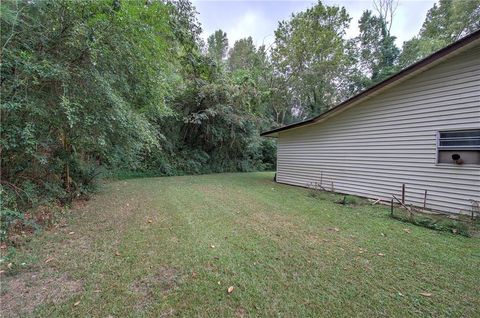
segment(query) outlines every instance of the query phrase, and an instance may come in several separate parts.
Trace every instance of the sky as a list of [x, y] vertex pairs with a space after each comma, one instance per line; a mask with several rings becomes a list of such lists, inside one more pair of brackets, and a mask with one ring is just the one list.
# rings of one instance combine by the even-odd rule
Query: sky
[[[230, 47], [232, 47], [235, 41], [245, 37], [251, 36], [257, 46], [264, 44], [268, 47], [274, 42], [274, 32], [278, 25], [278, 21], [289, 19], [292, 13], [302, 11], [314, 5], [318, 1], [290, 0], [257, 0], [251, 1], [225, 0], [221, 1], [215, 0], [192, 0], [199, 14], [199, 19], [202, 25], [203, 31], [202, 37], [205, 39], [216, 30], [221, 29], [227, 33]], [[396, 43], [400, 48], [404, 42], [417, 35], [428, 11], [436, 1], [432, 0], [400, 0], [392, 24], [391, 33], [397, 37]], [[373, 10], [373, 0], [323, 0], [322, 4], [344, 6], [352, 19], [346, 34], [347, 38], [355, 37], [358, 33], [358, 21], [363, 11], [368, 9]]]

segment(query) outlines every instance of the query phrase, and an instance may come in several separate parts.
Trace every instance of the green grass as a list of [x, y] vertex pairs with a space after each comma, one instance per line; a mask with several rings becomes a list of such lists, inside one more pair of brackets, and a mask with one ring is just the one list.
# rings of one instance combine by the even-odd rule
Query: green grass
[[[467, 317], [480, 316], [480, 240], [427, 229], [390, 219], [388, 207], [368, 204], [342, 205], [335, 203], [343, 197], [326, 194], [316, 197], [308, 196], [310, 190], [273, 183], [273, 173], [246, 173], [156, 178], [133, 179], [108, 183], [94, 199], [72, 210], [68, 226], [56, 228], [35, 238], [13, 256], [11, 273], [3, 277], [5, 289], [2, 298], [12, 295], [18, 298], [9, 313], [20, 309], [27, 314], [38, 316], [92, 317], [183, 316], [221, 317], [242, 316], [379, 317]], [[34, 306], [21, 306], [22, 302], [33, 302], [31, 293], [19, 293], [23, 285], [34, 291], [42, 290], [43, 300]], [[234, 286], [234, 292], [227, 294], [228, 286]]]

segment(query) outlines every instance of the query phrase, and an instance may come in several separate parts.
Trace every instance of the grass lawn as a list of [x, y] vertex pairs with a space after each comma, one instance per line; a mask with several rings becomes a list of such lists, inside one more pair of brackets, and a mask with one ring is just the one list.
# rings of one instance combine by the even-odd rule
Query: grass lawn
[[[2, 308], [4, 315], [31, 315], [47, 317], [128, 317], [146, 316], [157, 317], [180, 316], [229, 317], [241, 316], [379, 317], [472, 317], [480, 315], [480, 240], [422, 228], [390, 219], [388, 207], [368, 204], [345, 206], [334, 203], [338, 197], [328, 194], [315, 198], [308, 196], [308, 190], [274, 183], [272, 172], [136, 179], [107, 183], [93, 199], [72, 209], [67, 224], [37, 236], [12, 257], [12, 269], [2, 275]], [[234, 289], [230, 294], [226, 291], [231, 285]]]

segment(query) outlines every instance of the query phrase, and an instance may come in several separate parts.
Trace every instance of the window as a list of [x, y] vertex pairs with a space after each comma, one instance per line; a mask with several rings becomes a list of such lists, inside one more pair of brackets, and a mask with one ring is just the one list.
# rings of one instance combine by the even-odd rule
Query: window
[[463, 130], [441, 131], [437, 134], [437, 163], [443, 163], [459, 165], [468, 164], [480, 164], [480, 129], [472, 129], [468, 130]]

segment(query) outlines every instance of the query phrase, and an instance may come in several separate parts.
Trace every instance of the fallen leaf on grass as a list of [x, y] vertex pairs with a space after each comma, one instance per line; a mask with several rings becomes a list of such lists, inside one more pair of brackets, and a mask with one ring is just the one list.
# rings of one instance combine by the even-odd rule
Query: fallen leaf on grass
[[234, 287], [233, 286], [229, 286], [231, 287], [228, 287], [227, 291], [230, 295], [234, 290]]
[[71, 235], [75, 234], [75, 232], [71, 231], [73, 232], [69, 232], [68, 234]]
[[379, 256], [385, 256], [385, 254], [381, 253], [376, 254]]
[[80, 301], [76, 301], [78, 302], [74, 303], [74, 306], [78, 306], [80, 303]]
[[151, 220], [146, 221], [149, 223], [150, 223], [154, 222]]
[[47, 258], [44, 262], [46, 264], [50, 262], [55, 258], [52, 257]]
[[338, 232], [341, 230], [339, 228], [335, 227], [333, 228], [329, 228], [326, 230], [333, 232]]
[[117, 256], [121, 256], [120, 252], [116, 251], [118, 252], [115, 252], [116, 257]]
[[427, 297], [431, 297], [432, 295], [432, 293], [425, 292], [421, 292], [420, 295]]
[[196, 272], [192, 272], [192, 278], [196, 278], [197, 274]]

